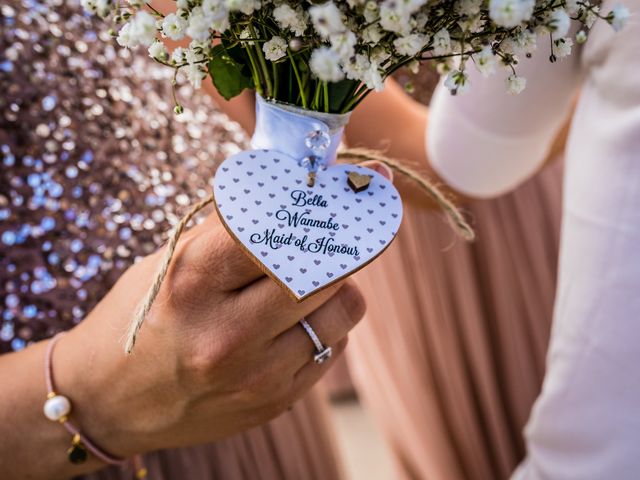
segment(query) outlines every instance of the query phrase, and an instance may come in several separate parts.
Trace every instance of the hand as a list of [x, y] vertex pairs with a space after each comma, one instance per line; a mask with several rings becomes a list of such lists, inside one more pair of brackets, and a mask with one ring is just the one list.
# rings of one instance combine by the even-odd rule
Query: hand
[[[54, 356], [58, 390], [71, 398], [74, 407], [73, 418], [89, 436], [114, 455], [126, 456], [147, 451], [212, 441], [267, 421], [285, 410], [311, 387], [331, 365], [336, 355], [345, 348], [348, 333], [363, 315], [365, 307], [361, 294], [350, 281], [329, 288], [298, 304], [258, 268], [229, 236], [214, 215], [185, 235], [179, 244], [174, 262], [157, 300], [140, 333], [133, 356], [125, 357], [121, 343], [126, 326], [151, 282], [159, 261], [160, 253], [150, 256], [129, 269], [85, 321], [60, 340]], [[313, 362], [314, 346], [298, 322], [303, 316], [307, 319], [325, 345], [333, 347], [334, 357], [320, 366]]]

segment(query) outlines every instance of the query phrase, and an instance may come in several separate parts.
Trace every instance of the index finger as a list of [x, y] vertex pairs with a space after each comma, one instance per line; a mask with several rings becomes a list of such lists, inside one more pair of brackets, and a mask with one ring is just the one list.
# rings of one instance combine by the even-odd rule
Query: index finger
[[229, 233], [219, 220], [218, 215], [214, 212], [201, 224], [193, 228], [181, 241], [181, 253], [176, 260], [176, 264], [181, 264], [185, 268], [194, 269], [203, 274], [211, 277], [219, 291], [233, 291], [249, 285], [264, 276], [264, 273], [249, 256], [235, 239], [232, 239]]

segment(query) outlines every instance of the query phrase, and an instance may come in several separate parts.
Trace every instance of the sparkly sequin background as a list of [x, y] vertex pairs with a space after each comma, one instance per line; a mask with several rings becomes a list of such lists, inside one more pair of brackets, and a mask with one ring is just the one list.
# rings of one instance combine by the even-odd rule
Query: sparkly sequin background
[[185, 86], [178, 91], [186, 112], [178, 118], [173, 114], [170, 87], [171, 70], [154, 64], [142, 49], [134, 53], [117, 47], [103, 32], [107, 25], [87, 18], [73, 2], [58, 0], [44, 2], [5, 0], [0, 7], [0, 308], [0, 353], [24, 348], [29, 342], [46, 338], [81, 321], [135, 259], [150, 253], [164, 241], [164, 233], [177, 222], [189, 205], [209, 194], [216, 163], [246, 147], [248, 139], [240, 127], [217, 110], [210, 98]]

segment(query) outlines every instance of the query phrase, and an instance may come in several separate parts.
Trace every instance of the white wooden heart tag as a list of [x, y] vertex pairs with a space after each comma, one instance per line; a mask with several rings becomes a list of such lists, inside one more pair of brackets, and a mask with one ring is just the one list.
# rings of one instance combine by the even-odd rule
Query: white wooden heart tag
[[[243, 151], [227, 159], [216, 172], [214, 190], [215, 202], [221, 219], [231, 234], [263, 269], [299, 301], [353, 273], [369, 263], [390, 245], [398, 230], [402, 219], [402, 203], [399, 194], [391, 182], [373, 170], [353, 165], [335, 165], [318, 170], [314, 187], [307, 187], [307, 170], [291, 157], [274, 151]], [[371, 177], [369, 185], [364, 187], [363, 174]], [[353, 179], [357, 180], [357, 188], [353, 184]], [[348, 180], [351, 172], [352, 185]]]

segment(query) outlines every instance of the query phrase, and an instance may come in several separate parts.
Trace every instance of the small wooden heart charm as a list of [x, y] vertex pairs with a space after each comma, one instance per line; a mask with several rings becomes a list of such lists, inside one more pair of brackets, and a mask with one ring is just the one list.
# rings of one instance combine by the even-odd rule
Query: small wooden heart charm
[[[359, 166], [341, 164], [318, 170], [313, 187], [307, 185], [308, 170], [292, 158], [277, 152], [261, 150], [241, 152], [222, 163], [216, 174], [214, 190], [215, 203], [222, 222], [233, 237], [262, 269], [299, 301], [353, 273], [368, 264], [387, 248], [394, 238], [402, 220], [402, 203], [398, 192], [390, 181], [376, 172]], [[344, 180], [353, 178], [357, 191]]]
[[364, 175], [354, 171], [348, 173], [348, 184], [354, 192], [358, 193], [365, 190], [369, 187], [372, 177], [369, 175]]

